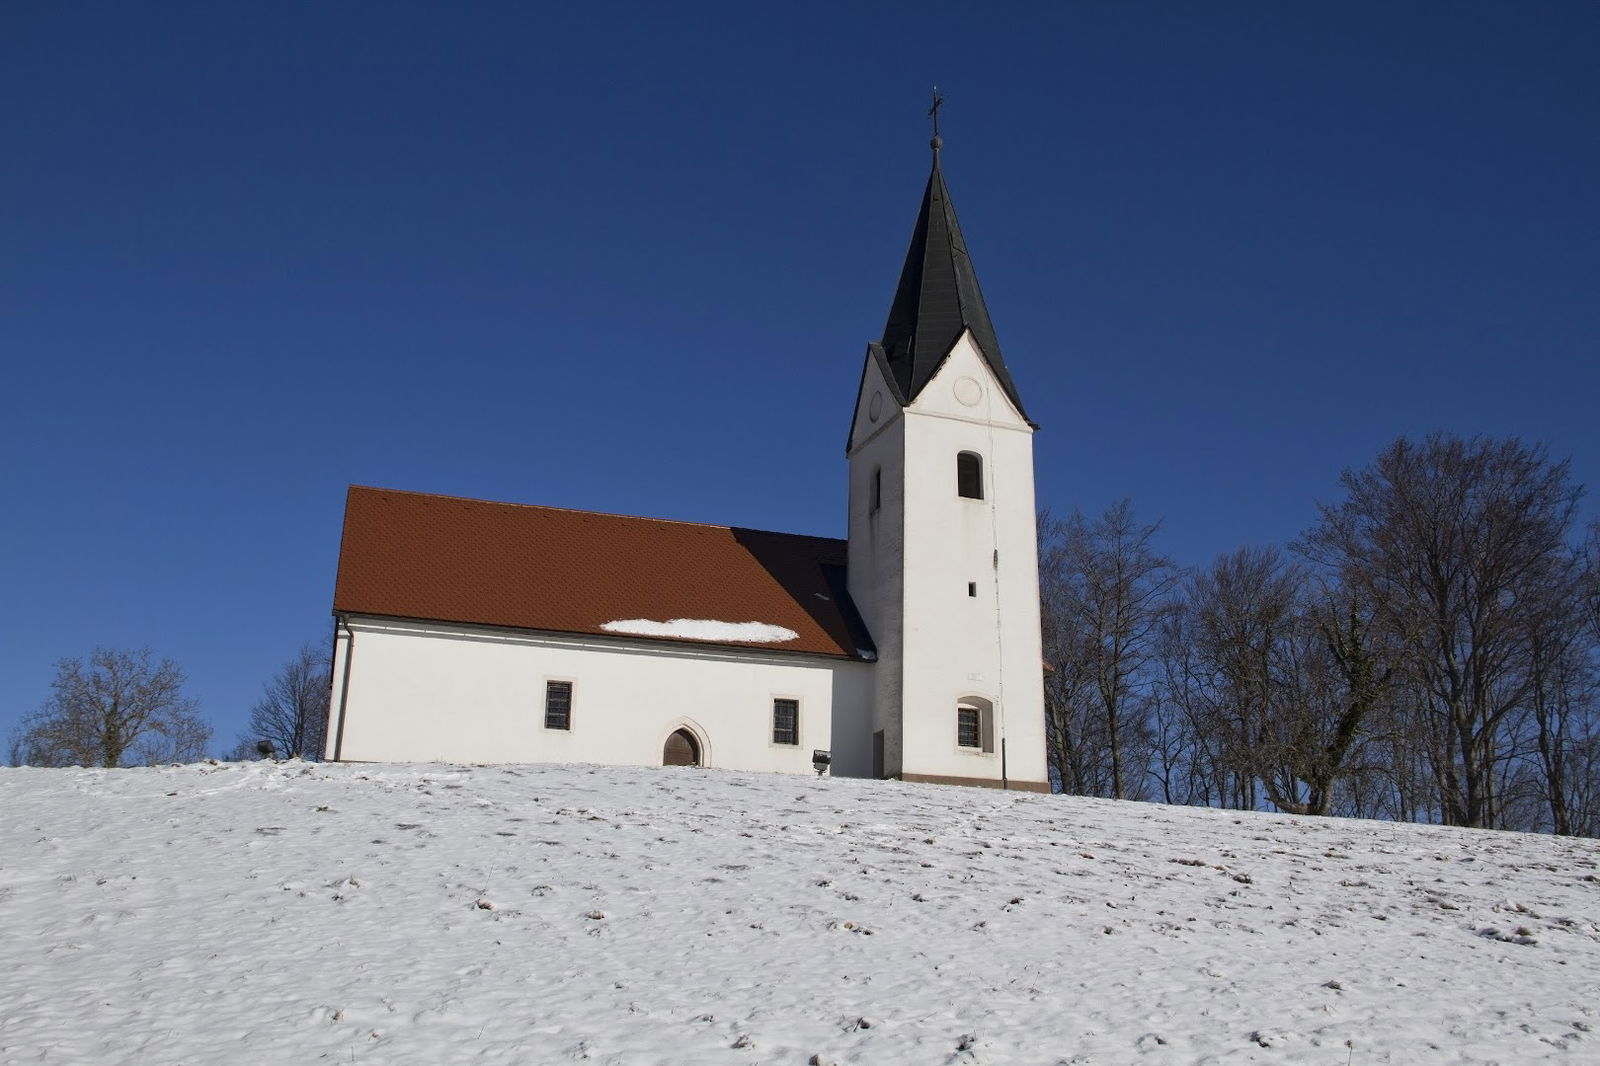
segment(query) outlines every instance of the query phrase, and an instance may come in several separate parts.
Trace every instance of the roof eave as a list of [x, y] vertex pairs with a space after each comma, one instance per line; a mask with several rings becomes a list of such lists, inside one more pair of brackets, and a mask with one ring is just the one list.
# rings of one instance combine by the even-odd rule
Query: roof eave
[[656, 645], [795, 657], [817, 658], [832, 661], [875, 662], [876, 658], [875, 648], [857, 649], [851, 652], [785, 648], [767, 644], [693, 640], [637, 634], [621, 634], [571, 629], [547, 629], [443, 618], [431, 618], [366, 611], [342, 606], [336, 603], [331, 614], [349, 621], [365, 619], [386, 622], [399, 622], [452, 628], [470, 631], [491, 631], [551, 638], [575, 638], [622, 646], [633, 644]]

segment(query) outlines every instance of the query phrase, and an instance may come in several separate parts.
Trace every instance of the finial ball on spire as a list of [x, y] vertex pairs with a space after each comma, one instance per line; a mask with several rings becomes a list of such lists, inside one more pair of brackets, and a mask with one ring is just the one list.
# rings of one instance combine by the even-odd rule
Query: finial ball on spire
[[942, 136], [936, 135], [930, 139], [930, 147], [935, 150], [938, 150], [942, 148], [943, 143]]

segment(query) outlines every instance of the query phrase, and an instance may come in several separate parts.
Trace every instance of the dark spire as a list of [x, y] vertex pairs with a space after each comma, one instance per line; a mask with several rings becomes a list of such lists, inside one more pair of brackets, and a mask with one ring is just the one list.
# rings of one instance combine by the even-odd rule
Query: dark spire
[[970, 331], [1000, 385], [1020, 413], [1024, 408], [1005, 365], [940, 166], [939, 108], [943, 100], [936, 88], [929, 114], [933, 120], [932, 168], [881, 343], [888, 367], [907, 403], [913, 401], [935, 374], [965, 329]]

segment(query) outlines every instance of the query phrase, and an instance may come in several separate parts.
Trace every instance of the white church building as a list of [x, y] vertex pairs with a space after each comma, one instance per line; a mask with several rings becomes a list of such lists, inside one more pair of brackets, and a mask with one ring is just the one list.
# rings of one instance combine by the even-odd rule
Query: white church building
[[849, 489], [847, 538], [842, 540], [353, 486], [349, 491], [334, 599], [334, 669], [326, 758], [346, 761], [561, 762], [700, 766], [810, 774], [815, 752], [830, 752], [832, 774], [1047, 791], [1031, 424], [1003, 358], [949, 196], [934, 136], [933, 165], [883, 336], [867, 346], [847, 446]]

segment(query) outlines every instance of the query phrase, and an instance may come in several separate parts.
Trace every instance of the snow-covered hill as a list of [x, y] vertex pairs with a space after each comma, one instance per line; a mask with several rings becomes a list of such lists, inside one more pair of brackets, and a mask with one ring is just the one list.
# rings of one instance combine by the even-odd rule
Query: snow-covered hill
[[1407, 1063], [1600, 1061], [1600, 843], [1518, 835], [1223, 812], [919, 785], [686, 770], [571, 767], [327, 766], [210, 764], [137, 771], [0, 769], [0, 1063], [863, 1063]]

